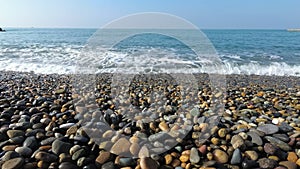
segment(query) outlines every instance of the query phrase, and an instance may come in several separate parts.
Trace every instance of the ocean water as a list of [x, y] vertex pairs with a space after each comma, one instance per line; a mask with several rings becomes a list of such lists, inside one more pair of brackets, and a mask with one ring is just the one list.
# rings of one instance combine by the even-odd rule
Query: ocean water
[[[231, 74], [244, 74], [300, 76], [300, 32], [288, 32], [285, 30], [203, 30], [203, 32], [212, 43], [222, 63], [223, 69], [222, 73]], [[96, 31], [96, 29], [37, 29], [33, 28], [21, 29], [10, 28], [5, 32], [0, 32], [0, 70], [13, 71], [33, 71], [37, 73], [44, 73], [48, 74], [55, 73], [75, 73], [76, 65], [80, 59], [80, 53], [90, 39]], [[169, 66], [175, 63], [185, 64], [189, 66], [194, 65], [197, 72], [204, 72], [211, 73], [209, 69], [201, 69], [201, 63], [195, 61], [196, 55], [188, 46], [173, 38], [166, 36], [160, 36], [153, 34], [146, 34], [139, 36], [134, 36], [124, 40], [114, 46], [99, 63], [99, 69], [105, 69], [118, 66], [132, 56], [140, 56], [144, 61], [143, 63], [139, 60], [134, 63], [130, 62], [133, 66], [138, 64], [145, 67], [150, 57], [160, 61], [154, 63], [163, 66]], [[182, 32], [183, 36], [186, 33]]]

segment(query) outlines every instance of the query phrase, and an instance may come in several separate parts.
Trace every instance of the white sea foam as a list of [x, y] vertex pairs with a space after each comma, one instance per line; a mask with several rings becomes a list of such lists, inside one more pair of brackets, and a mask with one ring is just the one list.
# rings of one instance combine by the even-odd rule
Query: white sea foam
[[[208, 58], [201, 58], [197, 60], [190, 59], [190, 56], [182, 58], [173, 53], [176, 51], [159, 51], [150, 50], [138, 57], [130, 57], [130, 53], [111, 52], [107, 53], [104, 59], [99, 62], [98, 72], [138, 72], [147, 72], [151, 71], [155, 72], [155, 69], [160, 69], [158, 72], [177, 73], [182, 73], [186, 72], [195, 73], [207, 73], [230, 74], [244, 74], [288, 76], [300, 76], [300, 65], [290, 65], [284, 62], [275, 62], [276, 59], [280, 59], [280, 56], [271, 56], [269, 57], [275, 60], [273, 62], [263, 63], [257, 61], [243, 62], [239, 56], [231, 55], [226, 58], [221, 56], [223, 60], [221, 66], [219, 63], [216, 65], [212, 64]], [[32, 71], [36, 73], [48, 74], [52, 74], [56, 73], [61, 74], [71, 74], [76, 73], [76, 64], [80, 52], [79, 47], [55, 47], [51, 48], [43, 48], [33, 49], [27, 48], [19, 50], [15, 49], [9, 49], [5, 48], [0, 51], [0, 71], [15, 71], [28, 72]], [[235, 59], [239, 60], [239, 63], [233, 61]], [[232, 58], [233, 60], [227, 59]]]

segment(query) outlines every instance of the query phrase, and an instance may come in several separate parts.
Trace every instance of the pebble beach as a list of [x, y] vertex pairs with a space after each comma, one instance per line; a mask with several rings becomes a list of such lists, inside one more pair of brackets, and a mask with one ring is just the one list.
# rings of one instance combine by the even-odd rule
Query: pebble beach
[[[213, 125], [208, 119], [214, 111], [211, 107], [214, 98], [221, 96], [211, 91], [208, 76], [204, 74], [195, 74], [198, 84], [196, 92], [188, 99], [193, 100], [197, 105], [183, 114], [181, 118], [175, 118], [180, 109], [184, 105], [184, 101], [178, 93], [180, 86], [170, 83], [162, 77], [158, 79], [153, 78], [146, 82], [135, 80], [131, 84], [129, 92], [131, 98], [130, 103], [140, 109], [151, 108], [150, 103], [154, 102], [160, 108], [154, 113], [150, 114], [152, 121], [145, 122], [144, 116], [136, 114], [130, 115], [131, 111], [125, 104], [119, 100], [110, 99], [111, 91], [110, 75], [98, 75], [95, 98], [88, 106], [82, 104], [85, 98], [73, 92], [71, 75], [42, 74], [2, 71], [0, 77], [0, 169], [29, 169], [42, 168], [57, 169], [154, 169], [158, 168], [167, 169], [191, 169], [195, 168], [208, 169], [220, 168], [239, 169], [251, 169], [255, 168], [272, 169], [296, 169], [300, 167], [300, 78], [291, 76], [226, 75], [226, 93], [222, 101], [224, 108]], [[147, 94], [152, 90], [162, 91], [166, 98], [165, 103]], [[98, 136], [97, 140], [90, 137], [89, 133], [94, 124], [98, 124], [95, 131]], [[154, 143], [150, 146], [139, 146], [146, 138]], [[101, 118], [106, 124], [92, 123]], [[156, 137], [159, 132], [168, 132], [160, 138]]]

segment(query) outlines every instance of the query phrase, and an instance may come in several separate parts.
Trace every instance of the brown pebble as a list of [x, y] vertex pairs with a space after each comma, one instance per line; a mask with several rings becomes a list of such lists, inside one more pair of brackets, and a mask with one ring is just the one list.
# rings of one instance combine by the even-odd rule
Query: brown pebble
[[42, 169], [47, 169], [49, 167], [49, 163], [43, 161], [39, 161], [37, 164], [38, 167]]
[[288, 161], [296, 163], [296, 162], [298, 159], [298, 157], [296, 153], [294, 152], [288, 152], [288, 156], [287, 159]]
[[133, 144], [129, 147], [131, 148], [129, 149], [132, 155], [137, 156], [140, 150], [140, 148], [139, 144], [135, 143], [131, 143]]
[[168, 155], [165, 155], [164, 160], [165, 158], [165, 162], [168, 166], [169, 163], [170, 165], [173, 159], [171, 155], [170, 154], [166, 154]]
[[112, 146], [111, 151], [111, 153], [113, 153], [117, 155], [121, 155], [121, 154], [129, 152], [130, 144], [130, 142], [125, 138], [121, 138]]
[[199, 147], [199, 152], [202, 154], [206, 154], [207, 148], [207, 146], [205, 145], [203, 145]]
[[289, 161], [281, 161], [283, 162], [279, 162], [279, 165], [286, 167], [288, 169], [297, 169], [297, 167], [296, 163]]
[[160, 122], [159, 124], [159, 128], [163, 131], [168, 131], [169, 129], [169, 127], [167, 123], [163, 121], [164, 122]]
[[174, 159], [171, 164], [173, 167], [178, 167], [180, 164], [181, 163], [180, 160], [176, 159]]
[[189, 155], [185, 154], [184, 154], [180, 156], [179, 160], [183, 163], [187, 162], [189, 159]]
[[14, 151], [16, 149], [17, 145], [8, 145], [6, 146], [5, 146], [1, 149], [4, 151]]
[[213, 154], [213, 158], [218, 162], [223, 164], [228, 162], [229, 157], [228, 157], [227, 153], [221, 150], [217, 149], [215, 150], [214, 150]]
[[157, 169], [158, 167], [158, 166], [157, 162], [150, 158], [146, 157], [147, 158], [142, 158], [140, 161], [140, 163], [141, 169]]
[[100, 164], [103, 164], [109, 160], [111, 153], [110, 152], [102, 151], [98, 154], [100, 155], [96, 158], [96, 162]]

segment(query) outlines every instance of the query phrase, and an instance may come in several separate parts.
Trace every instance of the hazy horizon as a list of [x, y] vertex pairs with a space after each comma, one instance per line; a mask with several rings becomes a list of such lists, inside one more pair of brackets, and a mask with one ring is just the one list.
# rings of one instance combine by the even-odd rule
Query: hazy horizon
[[145, 12], [158, 12], [169, 13], [183, 18], [191, 22], [201, 29], [277, 29], [300, 28], [300, 20], [299, 22], [300, 11], [298, 8], [300, 5], [300, 1], [296, 0], [289, 0], [285, 1], [279, 0], [275, 0], [271, 2], [258, 0], [248, 1], [233, 0], [229, 1], [205, 0], [191, 0], [188, 2], [180, 0], [170, 0], [162, 1], [158, 0], [146, 1], [133, 0], [129, 3], [123, 0], [107, 1], [103, 0], [99, 1], [94, 1], [90, 0], [84, 1], [58, 0], [46, 1], [30, 0], [24, 1], [20, 0], [2, 1], [0, 8], [0, 27], [5, 28], [93, 28], [97, 29], [111, 21], [130, 14]]

